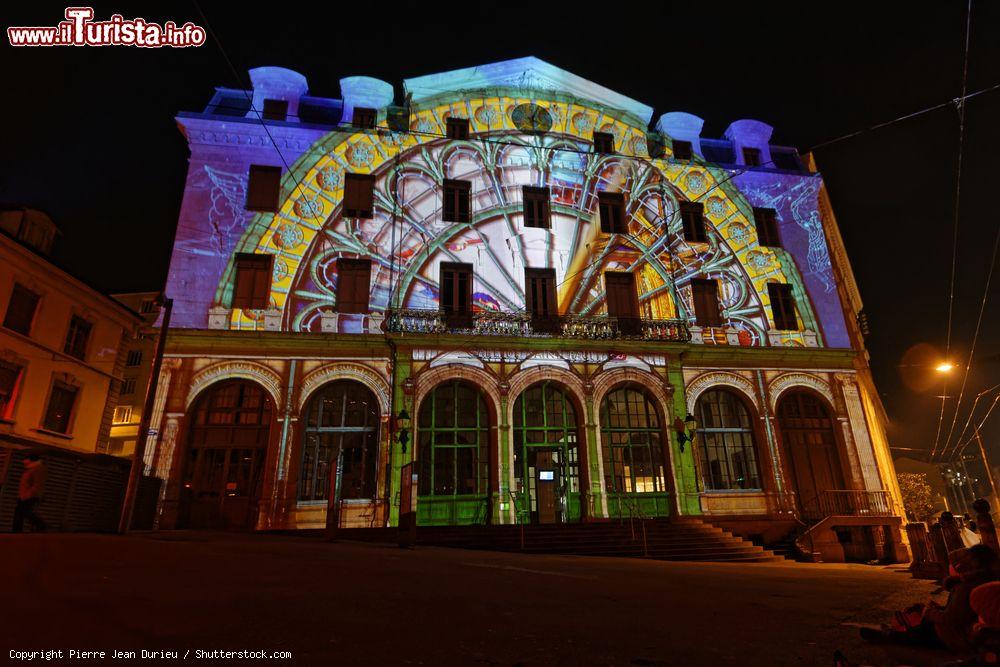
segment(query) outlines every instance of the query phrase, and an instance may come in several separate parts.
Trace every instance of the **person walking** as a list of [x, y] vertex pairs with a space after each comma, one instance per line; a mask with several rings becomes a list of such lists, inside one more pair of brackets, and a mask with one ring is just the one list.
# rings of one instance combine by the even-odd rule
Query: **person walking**
[[34, 531], [39, 532], [46, 530], [46, 523], [36, 513], [36, 508], [40, 501], [45, 479], [45, 466], [39, 454], [32, 452], [25, 457], [24, 466], [19, 485], [18, 499], [15, 508], [12, 531], [16, 533], [22, 532], [25, 519], [29, 521]]

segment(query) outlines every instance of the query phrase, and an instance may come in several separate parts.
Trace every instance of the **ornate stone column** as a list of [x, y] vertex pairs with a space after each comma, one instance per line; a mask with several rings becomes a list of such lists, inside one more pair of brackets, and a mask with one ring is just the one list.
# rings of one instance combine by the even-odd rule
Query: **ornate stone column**
[[850, 373], [837, 373], [835, 377], [840, 387], [846, 410], [848, 423], [844, 424], [845, 432], [849, 428], [855, 456], [859, 465], [865, 489], [870, 490], [879, 490], [883, 488], [876, 461], [855, 375]]

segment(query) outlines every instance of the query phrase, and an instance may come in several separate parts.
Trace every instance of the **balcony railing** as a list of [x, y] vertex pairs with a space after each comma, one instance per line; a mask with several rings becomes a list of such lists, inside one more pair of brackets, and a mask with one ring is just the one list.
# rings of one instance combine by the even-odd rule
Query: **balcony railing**
[[830, 516], [860, 516], [881, 517], [894, 516], [892, 500], [887, 490], [870, 491], [854, 490], [825, 490], [813, 499], [804, 503], [803, 512], [804, 519], [820, 520]]
[[438, 334], [453, 333], [483, 336], [524, 337], [548, 337], [599, 340], [629, 339], [686, 342], [691, 339], [686, 323], [680, 320], [626, 320], [605, 316], [588, 317], [576, 316], [534, 318], [529, 314], [488, 311], [454, 314], [436, 310], [401, 309], [387, 311], [384, 329], [390, 333], [415, 334]]

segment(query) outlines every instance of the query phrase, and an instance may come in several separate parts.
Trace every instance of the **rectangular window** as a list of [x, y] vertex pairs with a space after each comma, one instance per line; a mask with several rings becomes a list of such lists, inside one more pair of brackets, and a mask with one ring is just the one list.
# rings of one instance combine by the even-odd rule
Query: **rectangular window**
[[593, 145], [595, 153], [608, 154], [614, 154], [614, 135], [609, 133], [594, 131], [593, 134]]
[[22, 366], [8, 362], [0, 361], [0, 419], [10, 419], [13, 413], [14, 405], [19, 389], [23, 370]]
[[654, 159], [663, 157], [665, 153], [665, 143], [664, 138], [662, 135], [655, 133], [647, 133], [647, 150], [649, 157]]
[[676, 139], [672, 141], [673, 153], [674, 160], [691, 160], [693, 156], [693, 147], [691, 141], [678, 140]]
[[690, 243], [704, 243], [708, 242], [706, 229], [703, 216], [703, 204], [696, 202], [681, 201], [680, 204], [680, 212], [682, 221], [683, 235], [685, 240]]
[[745, 165], [749, 167], [754, 167], [761, 166], [761, 152], [759, 148], [745, 147], [742, 150]]
[[359, 259], [337, 258], [337, 271], [336, 302], [338, 313], [369, 313], [371, 265], [371, 260]]
[[450, 327], [455, 328], [472, 328], [472, 281], [473, 269], [471, 264], [459, 263], [440, 263], [440, 306]]
[[376, 125], [377, 113], [375, 109], [361, 107], [357, 107], [353, 109], [352, 124], [355, 128], [367, 129], [374, 129]]
[[132, 406], [119, 406], [115, 408], [113, 419], [113, 423], [120, 424], [128, 423], [131, 421], [132, 413]]
[[25, 335], [29, 335], [40, 297], [36, 294], [22, 285], [15, 283], [11, 294], [3, 324], [5, 328]]
[[66, 434], [69, 430], [73, 409], [79, 388], [58, 381], [53, 384], [42, 424], [42, 428], [49, 431]]
[[374, 199], [374, 191], [375, 177], [370, 174], [345, 173], [343, 216], [349, 217], [369, 219], [373, 217]]
[[263, 105], [263, 118], [266, 120], [284, 121], [287, 119], [288, 105], [288, 100], [269, 99], [265, 99]]
[[598, 197], [600, 224], [602, 233], [616, 234], [623, 234], [627, 233], [627, 228], [625, 222], [625, 210], [624, 195], [621, 193], [603, 192], [599, 192]]
[[445, 179], [443, 183], [443, 204], [442, 209], [443, 221], [465, 223], [471, 220], [471, 181]]
[[409, 132], [410, 116], [409, 107], [403, 106], [391, 106], [387, 108], [387, 124], [392, 131], [401, 132]]
[[130, 395], [135, 393], [136, 387], [136, 378], [125, 378], [122, 382], [120, 393], [122, 395]]
[[558, 308], [556, 292], [556, 275], [554, 269], [526, 268], [525, 273], [525, 287], [528, 310], [532, 318], [532, 327], [535, 331], [554, 332], [558, 327]]
[[144, 314], [148, 314], [154, 312], [157, 307], [157, 303], [155, 299], [146, 299], [141, 301], [140, 309], [140, 313]]
[[142, 350], [130, 350], [127, 355], [126, 360], [125, 367], [137, 367], [141, 364], [143, 356]]
[[524, 223], [526, 227], [531, 227], [549, 229], [551, 225], [550, 220], [550, 192], [548, 187], [541, 187], [523, 186], [522, 191], [524, 210]]
[[71, 319], [64, 346], [64, 353], [82, 360], [86, 355], [87, 345], [92, 328], [92, 324], [80, 316], [74, 315]]
[[459, 118], [449, 117], [446, 121], [446, 132], [448, 138], [462, 140], [467, 140], [469, 137], [470, 124], [468, 119], [464, 118]]
[[778, 330], [789, 330], [794, 331], [799, 329], [796, 313], [796, 304], [791, 285], [779, 283], [768, 283], [768, 288], [774, 328]]
[[268, 254], [237, 253], [235, 259], [235, 269], [236, 273], [231, 307], [235, 309], [251, 309], [261, 310], [269, 308], [269, 295], [271, 283], [273, 255]]
[[251, 211], [270, 212], [276, 212], [279, 204], [281, 171], [280, 167], [260, 165], [251, 165], [249, 169], [247, 190], [246, 209]]
[[697, 325], [703, 327], [715, 327], [722, 326], [722, 318], [719, 303], [717, 281], [710, 279], [691, 279], [691, 286], [693, 306]]
[[606, 302], [608, 315], [617, 319], [619, 331], [627, 335], [635, 335], [639, 333], [640, 325], [638, 296], [634, 274], [626, 272], [612, 272], [608, 271], [604, 273], [606, 293]]
[[754, 208], [753, 213], [759, 244], [763, 246], [776, 247], [781, 247], [780, 237], [779, 235], [775, 210], [771, 208]]

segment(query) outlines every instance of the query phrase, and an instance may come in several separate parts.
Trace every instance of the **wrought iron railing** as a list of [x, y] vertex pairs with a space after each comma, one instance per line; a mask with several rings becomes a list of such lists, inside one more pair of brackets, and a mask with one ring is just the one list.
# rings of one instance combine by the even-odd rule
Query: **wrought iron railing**
[[803, 518], [814, 520], [820, 520], [830, 516], [865, 516], [878, 517], [894, 515], [892, 500], [888, 491], [884, 490], [869, 491], [857, 490], [825, 490], [813, 499], [803, 504]]
[[691, 340], [686, 322], [681, 320], [649, 319], [623, 320], [608, 316], [584, 316], [574, 315], [559, 317], [533, 318], [530, 314], [487, 311], [456, 315], [437, 310], [410, 309], [387, 310], [384, 327], [387, 332], [406, 334], [433, 334], [458, 333], [474, 335], [514, 337], [553, 337], [598, 340], [622, 339], [685, 342]]

